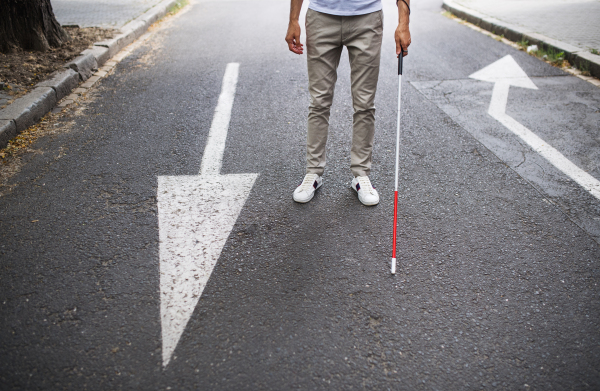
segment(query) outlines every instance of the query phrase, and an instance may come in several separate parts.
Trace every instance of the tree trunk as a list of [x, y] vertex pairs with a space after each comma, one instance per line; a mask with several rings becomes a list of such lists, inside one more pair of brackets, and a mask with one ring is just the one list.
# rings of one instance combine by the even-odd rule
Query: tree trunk
[[0, 52], [7, 53], [19, 48], [29, 51], [45, 51], [51, 47], [58, 47], [70, 39], [68, 33], [60, 26], [55, 17], [49, 0], [0, 0]]

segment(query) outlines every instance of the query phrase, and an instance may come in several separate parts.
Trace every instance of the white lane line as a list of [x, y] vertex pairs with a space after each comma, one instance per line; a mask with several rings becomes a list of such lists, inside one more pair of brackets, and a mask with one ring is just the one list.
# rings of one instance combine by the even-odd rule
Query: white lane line
[[595, 178], [577, 166], [558, 151], [530, 130], [508, 115], [506, 111], [509, 90], [511, 85], [525, 88], [538, 89], [534, 84], [511, 56], [507, 55], [503, 58], [475, 73], [469, 76], [471, 78], [495, 83], [489, 108], [488, 113], [525, 142], [535, 151], [545, 158], [549, 162], [595, 197], [600, 200], [600, 182]]
[[218, 100], [204, 153], [202, 160], [200, 173], [201, 175], [214, 174], [218, 175], [222, 166], [222, 162], [231, 115], [238, 77], [239, 67], [239, 63], [230, 63], [227, 66], [222, 83], [221, 93]]
[[219, 175], [234, 97], [239, 64], [228, 64], [223, 81], [223, 86], [203, 156], [201, 174], [197, 176], [159, 176], [157, 200], [158, 208], [159, 234], [160, 280], [162, 349], [163, 367], [168, 365], [180, 339], [219, 258], [222, 250], [253, 186], [258, 174], [241, 174]]

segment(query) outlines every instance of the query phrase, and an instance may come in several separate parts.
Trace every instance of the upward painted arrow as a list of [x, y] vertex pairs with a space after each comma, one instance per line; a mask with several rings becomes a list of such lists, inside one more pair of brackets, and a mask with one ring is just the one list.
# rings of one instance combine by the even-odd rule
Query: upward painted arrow
[[201, 165], [200, 176], [159, 176], [158, 181], [158, 202], [161, 314], [162, 346], [163, 367], [167, 366], [190, 317], [194, 310], [221, 253], [223, 247], [252, 188], [258, 174], [242, 174], [220, 175], [223, 156], [238, 77], [239, 64], [230, 62], [227, 66], [222, 85], [222, 89], [214, 115]]
[[506, 108], [510, 86], [534, 89], [538, 89], [523, 70], [517, 63], [512, 56], [508, 55], [475, 73], [468, 77], [478, 80], [494, 83], [491, 101], [488, 111], [490, 115], [523, 140], [534, 150], [596, 198], [600, 199], [600, 182], [589, 174], [574, 164], [558, 151], [516, 120], [506, 114]]

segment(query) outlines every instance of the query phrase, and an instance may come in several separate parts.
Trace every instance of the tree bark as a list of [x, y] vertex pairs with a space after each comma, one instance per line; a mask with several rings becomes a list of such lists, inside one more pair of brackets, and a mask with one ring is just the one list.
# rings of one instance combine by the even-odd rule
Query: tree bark
[[55, 17], [49, 0], [0, 0], [0, 52], [7, 53], [19, 48], [29, 51], [45, 51], [52, 47], [58, 47], [70, 39], [69, 35], [60, 25]]

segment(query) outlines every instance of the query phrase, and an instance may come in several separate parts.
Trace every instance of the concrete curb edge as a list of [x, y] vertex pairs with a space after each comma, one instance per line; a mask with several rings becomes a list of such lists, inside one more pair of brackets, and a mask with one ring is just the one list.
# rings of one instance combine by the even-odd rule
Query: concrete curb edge
[[483, 29], [498, 35], [502, 35], [509, 40], [515, 42], [528, 41], [530, 45], [535, 44], [542, 48], [555, 50], [559, 52], [564, 52], [567, 60], [572, 64], [576, 65], [580, 68], [587, 67], [591, 75], [600, 78], [600, 56], [593, 54], [585, 49], [530, 31], [523, 27], [510, 24], [492, 17], [483, 14], [458, 4], [452, 0], [444, 0], [442, 7], [446, 10], [458, 17]]
[[121, 29], [121, 34], [110, 40], [94, 43], [92, 48], [84, 50], [80, 55], [64, 66], [65, 70], [56, 72], [48, 79], [36, 84], [35, 88], [23, 97], [17, 99], [12, 103], [0, 111], [0, 148], [4, 148], [13, 137], [34, 124], [55, 107], [58, 102], [76, 88], [79, 84], [88, 80], [95, 71], [124, 48], [136, 40], [155, 22], [164, 16], [172, 6], [176, 4], [177, 0], [164, 0], [125, 25]]

